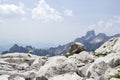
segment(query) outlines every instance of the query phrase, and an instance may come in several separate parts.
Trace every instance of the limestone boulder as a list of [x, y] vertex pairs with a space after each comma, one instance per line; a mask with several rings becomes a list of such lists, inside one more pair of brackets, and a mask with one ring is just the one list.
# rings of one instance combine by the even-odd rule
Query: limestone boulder
[[103, 61], [97, 62], [96, 60], [95, 62], [91, 64], [89, 68], [87, 69], [86, 76], [89, 78], [95, 78], [93, 79], [98, 80], [102, 77], [100, 76], [103, 76], [106, 71], [106, 70], [110, 68], [108, 64]]
[[44, 76], [48, 78], [49, 77], [51, 77], [57, 75], [64, 74], [70, 72], [75, 72], [77, 70], [77, 66], [72, 60], [65, 58], [67, 57], [61, 56], [54, 56], [56, 57], [52, 57], [48, 59], [48, 61], [44, 64], [45, 65], [41, 67], [37, 75], [40, 76]]
[[85, 50], [85, 48], [83, 44], [78, 42], [73, 42], [70, 47], [68, 52], [66, 56], [68, 56], [66, 57], [70, 56], [74, 54], [77, 54]]
[[106, 55], [112, 53], [120, 52], [120, 37], [115, 37], [117, 38], [113, 38], [104, 43], [101, 47], [96, 50], [95, 51], [95, 55]]
[[48, 79], [49, 80], [83, 80], [83, 78], [82, 78], [75, 73], [66, 73], [66, 74], [55, 76]]
[[74, 55], [67, 57], [76, 63], [78, 67], [84, 66], [85, 64], [95, 62], [93, 61], [97, 58], [95, 56], [91, 54], [91, 52], [82, 51], [82, 52], [78, 54], [74, 54]]

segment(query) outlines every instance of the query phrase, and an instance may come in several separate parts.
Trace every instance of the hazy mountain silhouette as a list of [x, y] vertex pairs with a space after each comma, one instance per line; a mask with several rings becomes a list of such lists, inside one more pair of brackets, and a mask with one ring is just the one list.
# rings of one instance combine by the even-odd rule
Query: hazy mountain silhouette
[[[47, 49], [38, 49], [34, 48], [31, 46], [27, 46], [25, 47], [19, 46], [16, 44], [14, 45], [7, 51], [2, 52], [2, 54], [10, 53], [17, 52], [23, 52], [27, 53], [30, 51], [28, 50], [33, 50], [33, 52], [34, 54], [43, 56], [47, 55], [51, 56], [58, 55], [63, 55], [67, 53], [71, 44], [73, 43], [71, 42], [69, 42], [69, 43], [64, 45], [60, 45], [57, 47], [52, 47], [46, 50]], [[76, 38], [73, 42], [79, 42], [83, 44], [85, 45], [83, 46], [85, 46], [87, 51], [93, 51], [100, 47], [102, 44], [111, 38], [116, 37], [120, 37], [120, 34], [116, 34], [112, 36], [107, 36], [107, 35], [103, 33], [95, 34], [95, 31], [93, 30], [89, 31], [88, 31], [85, 36], [79, 37], [81, 38]]]

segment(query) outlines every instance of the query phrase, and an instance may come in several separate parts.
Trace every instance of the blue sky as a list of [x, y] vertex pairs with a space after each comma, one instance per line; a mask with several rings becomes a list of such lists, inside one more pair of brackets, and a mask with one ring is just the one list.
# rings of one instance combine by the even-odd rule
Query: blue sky
[[119, 6], [120, 0], [0, 0], [0, 44], [17, 43], [29, 44], [46, 43], [60, 44], [64, 44], [73, 40], [76, 38], [81, 36], [85, 34], [88, 30], [95, 29], [96, 33], [103, 32], [107, 34], [108, 35], [112, 35], [118, 33], [120, 33], [120, 4]]

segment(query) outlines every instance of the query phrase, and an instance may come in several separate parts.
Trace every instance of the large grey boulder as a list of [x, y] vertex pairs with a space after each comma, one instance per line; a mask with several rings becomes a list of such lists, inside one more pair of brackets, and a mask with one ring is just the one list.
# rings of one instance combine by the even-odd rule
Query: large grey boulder
[[69, 52], [70, 53], [79, 53], [84, 50], [85, 50], [85, 48], [83, 44], [78, 42], [74, 42], [71, 46]]
[[106, 63], [111, 67], [113, 68], [119, 66], [120, 64], [120, 53], [119, 52], [117, 53], [112, 53], [102, 57], [99, 57], [94, 61], [99, 62], [104, 61]]
[[[117, 78], [119, 77], [120, 80], [120, 66], [118, 66], [114, 68], [110, 68], [105, 72], [104, 76], [104, 80], [115, 80], [116, 77]], [[117, 80], [119, 79], [116, 79]]]
[[78, 54], [75, 54], [71, 56], [67, 57], [76, 63], [78, 67], [84, 66], [86, 64], [94, 62], [94, 60], [97, 58], [95, 56], [91, 54], [93, 52], [89, 52], [83, 51]]
[[89, 68], [87, 70], [86, 75], [88, 78], [92, 78], [96, 80], [99, 80], [102, 75], [104, 75], [105, 71], [110, 68], [108, 64], [103, 61], [98, 61], [100, 62], [95, 61], [95, 62], [91, 64]]
[[33, 63], [32, 63], [30, 68], [33, 70], [33, 69], [38, 71], [45, 63], [46, 62], [48, 58], [46, 57], [39, 57], [35, 59]]
[[66, 73], [66, 74], [55, 76], [48, 79], [49, 80], [83, 80], [83, 78], [82, 78], [75, 73]]
[[73, 42], [70, 47], [68, 52], [66, 56], [68, 56], [66, 57], [70, 56], [74, 54], [77, 54], [85, 50], [85, 48], [83, 44], [78, 42]]
[[[88, 78], [94, 78], [96, 80], [109, 80], [107, 79], [111, 76], [109, 75], [114, 75], [115, 73], [114, 74], [115, 69], [118, 71], [120, 71], [117, 69], [120, 69], [119, 65], [120, 67], [120, 54], [118, 53], [112, 53], [105, 56], [101, 57], [98, 57], [96, 60], [95, 58], [95, 62], [93, 62], [87, 70], [86, 75]], [[113, 74], [111, 74], [112, 72]]]
[[1, 77], [5, 77], [4, 76], [5, 75], [9, 75], [8, 80], [21, 80], [25, 79], [26, 80], [31, 80], [29, 79], [33, 80], [35, 78], [36, 74], [36, 72], [38, 72], [42, 65], [43, 66], [47, 60], [47, 57], [38, 56], [30, 54], [32, 55], [29, 56], [28, 54], [24, 53], [7, 53], [9, 54], [1, 55], [0, 58], [0, 73], [2, 76], [1, 76], [0, 75], [0, 79], [1, 80], [3, 79]]
[[4, 75], [0, 75], [0, 80], [8, 80], [9, 75], [3, 74]]
[[48, 59], [48, 61], [44, 64], [45, 65], [41, 67], [37, 75], [40, 76], [44, 76], [48, 78], [49, 77], [51, 77], [57, 75], [64, 74], [70, 72], [75, 72], [77, 70], [77, 66], [74, 62], [69, 59], [65, 58], [67, 57], [61, 56], [54, 56], [56, 57], [52, 57]]
[[86, 64], [86, 65], [81, 67], [78, 69], [77, 74], [81, 77], [86, 77], [88, 67], [89, 68], [91, 64], [92, 63], [90, 63]]
[[99, 48], [96, 50], [95, 51], [95, 55], [107, 55], [107, 54], [120, 52], [120, 37], [116, 37], [118, 38], [113, 38], [106, 42]]

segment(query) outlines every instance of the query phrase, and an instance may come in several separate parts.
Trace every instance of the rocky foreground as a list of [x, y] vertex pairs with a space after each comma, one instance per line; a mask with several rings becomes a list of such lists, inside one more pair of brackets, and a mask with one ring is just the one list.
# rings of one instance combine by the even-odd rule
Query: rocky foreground
[[99, 48], [93, 52], [86, 52], [84, 47], [82, 44], [78, 43], [74, 43], [71, 47], [68, 54], [65, 56], [45, 57], [47, 56], [38, 56], [30, 54], [22, 53], [9, 53], [4, 55], [0, 55], [0, 80], [120, 80], [120, 38], [113, 38], [111, 39], [105, 43]]

